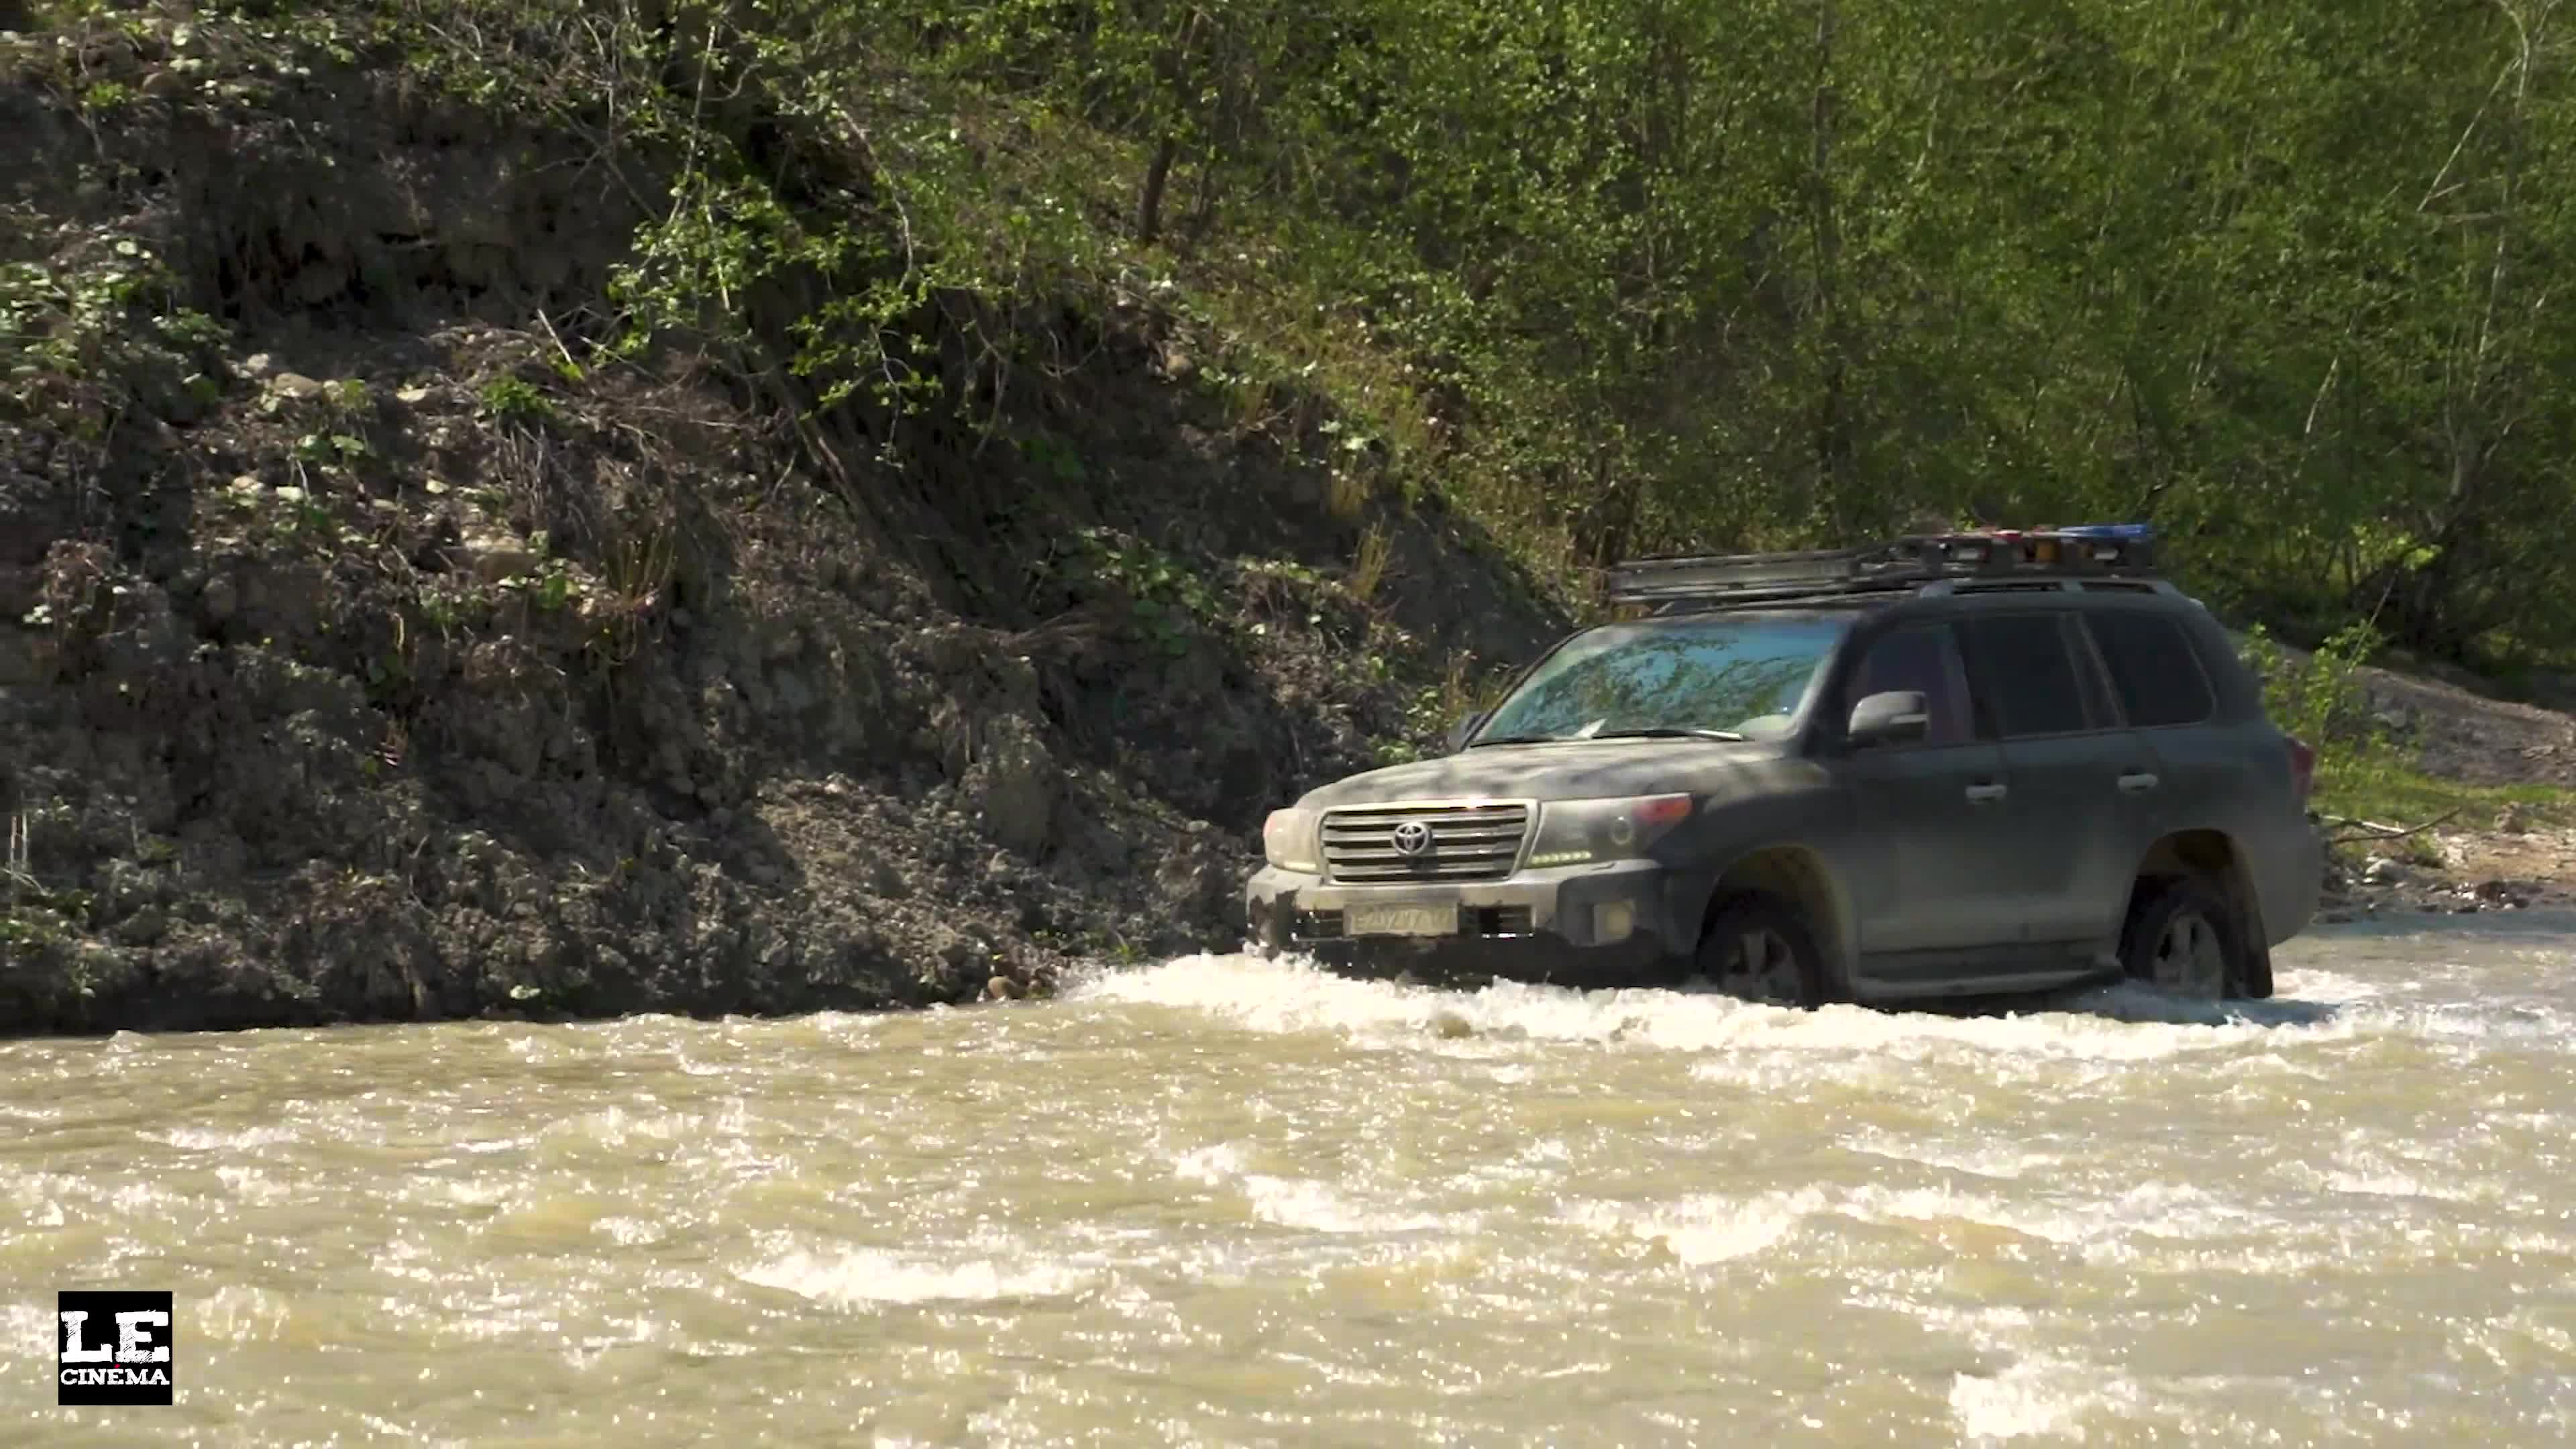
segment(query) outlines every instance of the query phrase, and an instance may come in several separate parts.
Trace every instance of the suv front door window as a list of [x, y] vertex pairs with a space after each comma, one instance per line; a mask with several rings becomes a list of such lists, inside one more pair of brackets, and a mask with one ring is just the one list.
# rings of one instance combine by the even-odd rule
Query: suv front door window
[[1842, 718], [1859, 700], [1879, 691], [1914, 691], [1924, 694], [1929, 722], [1924, 740], [1873, 747], [1846, 757], [1856, 816], [1854, 908], [1870, 974], [1893, 980], [1940, 978], [1981, 968], [1976, 952], [2014, 942], [2018, 900], [1998, 888], [2017, 852], [2004, 794], [2005, 765], [2001, 747], [1976, 735], [1970, 687], [1948, 625], [1931, 621], [1894, 628], [1869, 644], [1837, 697]]

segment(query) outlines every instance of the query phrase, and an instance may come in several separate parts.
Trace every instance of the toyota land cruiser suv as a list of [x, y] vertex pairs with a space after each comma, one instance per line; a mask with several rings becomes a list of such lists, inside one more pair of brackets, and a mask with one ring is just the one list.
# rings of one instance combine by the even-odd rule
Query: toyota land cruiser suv
[[1314, 790], [1266, 821], [1263, 866], [1245, 888], [1251, 927], [1263, 949], [1310, 954], [1337, 968], [1455, 980], [1501, 976], [1585, 986], [1707, 979], [1725, 992], [1785, 1004], [2017, 992], [2124, 974], [2194, 997], [2271, 995], [2270, 948], [2305, 928], [2317, 904], [2323, 847], [2306, 811], [2315, 754], [2266, 718], [2257, 683], [2212, 615], [2155, 572], [2141, 525], [1939, 536], [1831, 552], [1637, 560], [1611, 570], [1611, 599], [1648, 612], [1574, 633], [1529, 665], [1497, 706], [1453, 729], [1446, 756], [1361, 773]]

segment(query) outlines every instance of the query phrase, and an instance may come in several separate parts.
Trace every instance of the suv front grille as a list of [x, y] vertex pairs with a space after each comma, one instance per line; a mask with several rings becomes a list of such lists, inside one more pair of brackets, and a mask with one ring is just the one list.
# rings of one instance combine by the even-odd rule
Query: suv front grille
[[[1327, 812], [1322, 827], [1323, 852], [1330, 877], [1339, 881], [1488, 880], [1508, 877], [1516, 863], [1529, 822], [1529, 808], [1521, 804], [1360, 807]], [[1418, 852], [1408, 852], [1398, 847], [1400, 828], [1416, 823], [1428, 829], [1429, 839]]]

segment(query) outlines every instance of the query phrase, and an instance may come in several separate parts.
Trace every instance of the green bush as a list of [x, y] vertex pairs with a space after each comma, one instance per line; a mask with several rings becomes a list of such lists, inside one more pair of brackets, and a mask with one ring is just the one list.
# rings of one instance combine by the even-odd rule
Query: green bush
[[2262, 682], [2267, 712], [2278, 725], [2326, 755], [2394, 757], [2395, 745], [2371, 709], [2361, 670], [2383, 645], [2378, 630], [2367, 620], [2347, 625], [2302, 659], [2292, 657], [2259, 623], [2249, 631], [2241, 656]]

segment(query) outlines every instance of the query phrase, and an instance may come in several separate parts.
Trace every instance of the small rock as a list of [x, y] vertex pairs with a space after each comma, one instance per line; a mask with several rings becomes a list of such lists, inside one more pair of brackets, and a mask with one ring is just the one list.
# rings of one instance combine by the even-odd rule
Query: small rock
[[170, 925], [165, 914], [157, 908], [146, 906], [118, 925], [115, 932], [118, 939], [125, 944], [136, 946], [147, 946], [159, 943], [167, 934]]
[[270, 382], [270, 388], [275, 394], [299, 401], [308, 400], [321, 396], [325, 388], [321, 382], [301, 374], [292, 372], [280, 372]]
[[1060, 770], [1034, 730], [1015, 717], [1006, 716], [988, 728], [986, 750], [969, 770], [964, 783], [969, 800], [990, 835], [1008, 848], [1031, 857], [1045, 850], [1053, 835], [1057, 796], [1062, 784]]
[[241, 370], [248, 376], [255, 378], [263, 378], [269, 376], [275, 369], [275, 361], [271, 354], [263, 352], [250, 356], [241, 365]]
[[200, 604], [207, 618], [212, 621], [221, 622], [232, 616], [237, 604], [235, 587], [229, 578], [218, 577], [208, 581], [200, 593]]
[[2529, 827], [2526, 808], [2521, 801], [2509, 801], [2497, 812], [2493, 827], [2498, 833], [2515, 834], [2527, 833]]
[[467, 568], [486, 584], [496, 583], [505, 578], [524, 574], [535, 568], [538, 562], [537, 556], [524, 540], [500, 533], [481, 532], [465, 536], [458, 545]]
[[431, 395], [431, 390], [424, 386], [413, 385], [396, 389], [395, 396], [398, 401], [407, 405], [415, 405], [427, 400]]
[[2366, 861], [2362, 872], [2364, 880], [2377, 884], [2393, 884], [2405, 880], [2409, 873], [2404, 866], [2392, 858], [2381, 856], [2373, 856]]
[[1025, 994], [1025, 988], [1018, 982], [1005, 975], [994, 975], [988, 979], [984, 991], [985, 999], [992, 1000], [1021, 999]]
[[156, 71], [145, 79], [140, 88], [143, 94], [156, 98], [167, 98], [177, 95], [186, 88], [184, 78], [174, 71], [165, 69]]

